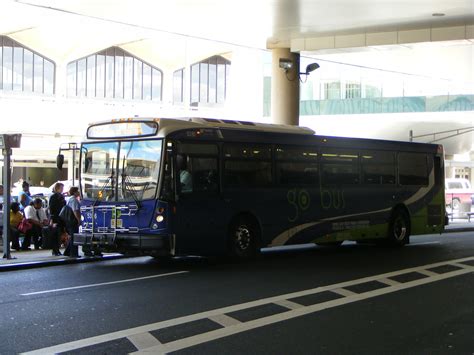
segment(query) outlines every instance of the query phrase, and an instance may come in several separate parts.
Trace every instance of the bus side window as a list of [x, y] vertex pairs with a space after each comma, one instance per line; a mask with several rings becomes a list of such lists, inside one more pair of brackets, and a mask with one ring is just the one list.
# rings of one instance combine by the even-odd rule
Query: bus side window
[[218, 188], [217, 158], [178, 155], [177, 159], [178, 177], [180, 185], [180, 193], [185, 194], [204, 191], [209, 192], [216, 192]]

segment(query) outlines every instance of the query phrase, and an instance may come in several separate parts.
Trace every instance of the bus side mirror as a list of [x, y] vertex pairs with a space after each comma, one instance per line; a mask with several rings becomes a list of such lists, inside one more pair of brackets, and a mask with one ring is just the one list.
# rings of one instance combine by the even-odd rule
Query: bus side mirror
[[63, 167], [64, 161], [64, 155], [62, 154], [58, 154], [56, 158], [56, 163], [58, 170], [60, 170], [61, 171]]
[[88, 172], [89, 170], [90, 162], [90, 158], [89, 160], [86, 156], [84, 159], [84, 166], [85, 172]]

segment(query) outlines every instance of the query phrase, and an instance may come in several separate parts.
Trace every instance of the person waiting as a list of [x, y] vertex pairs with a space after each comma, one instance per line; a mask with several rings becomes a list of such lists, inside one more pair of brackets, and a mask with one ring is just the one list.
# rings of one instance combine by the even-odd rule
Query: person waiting
[[19, 192], [18, 197], [18, 201], [20, 204], [20, 210], [23, 211], [30, 205], [33, 200], [30, 193], [29, 188], [30, 186], [28, 182], [24, 181], [23, 180], [22, 187], [22, 191]]
[[56, 256], [60, 256], [61, 254], [59, 250], [60, 237], [63, 232], [65, 227], [64, 224], [59, 216], [61, 210], [66, 203], [63, 193], [64, 187], [64, 183], [57, 182], [53, 188], [53, 195], [50, 196], [48, 205], [49, 207], [51, 221], [52, 233], [52, 255]]
[[78, 252], [78, 247], [74, 245], [74, 234], [79, 233], [79, 227], [81, 223], [80, 200], [80, 193], [78, 187], [73, 186], [69, 190], [70, 197], [66, 204], [71, 208], [74, 216], [71, 221], [66, 221], [66, 230], [70, 237], [66, 248], [64, 252], [65, 256], [75, 257], [79, 257]]
[[40, 245], [41, 245], [42, 227], [47, 226], [49, 223], [46, 213], [42, 206], [43, 201], [39, 198], [35, 198], [30, 205], [24, 209], [25, 218], [32, 224], [32, 228], [26, 233], [22, 249], [29, 249], [31, 242], [31, 238], [33, 238], [34, 245], [35, 249], [39, 249]]
[[12, 202], [10, 206], [11, 210], [10, 215], [10, 231], [11, 235], [12, 249], [19, 250], [20, 250], [20, 245], [19, 241], [20, 233], [17, 228], [23, 218], [23, 214], [20, 212], [19, 203], [15, 202]]

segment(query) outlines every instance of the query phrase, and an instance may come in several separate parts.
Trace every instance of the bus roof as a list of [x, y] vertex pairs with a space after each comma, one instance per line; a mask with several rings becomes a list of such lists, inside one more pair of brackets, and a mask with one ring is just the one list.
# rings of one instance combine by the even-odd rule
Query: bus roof
[[[156, 136], [164, 137], [171, 133], [178, 131], [187, 129], [206, 128], [218, 128], [233, 129], [242, 131], [255, 131], [277, 133], [287, 133], [309, 135], [314, 135], [315, 131], [306, 127], [272, 124], [250, 122], [246, 121], [226, 120], [207, 118], [165, 118], [135, 117], [133, 118], [126, 118], [90, 123], [88, 130], [87, 138], [96, 139], [102, 138], [107, 139], [113, 138], [113, 136], [101, 137], [94, 137], [89, 134], [91, 127], [99, 126], [103, 127], [109, 124], [114, 124], [140, 122], [156, 122], [159, 126]], [[141, 135], [133, 134], [129, 135], [138, 137]]]

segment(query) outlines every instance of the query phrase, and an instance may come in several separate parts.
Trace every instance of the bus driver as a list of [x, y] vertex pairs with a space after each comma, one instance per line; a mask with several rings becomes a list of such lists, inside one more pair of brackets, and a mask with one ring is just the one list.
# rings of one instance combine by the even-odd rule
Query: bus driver
[[183, 154], [178, 154], [176, 158], [177, 162], [177, 166], [179, 171], [179, 173], [181, 192], [186, 193], [192, 192], [193, 185], [192, 182], [192, 177], [191, 173], [187, 170], [187, 156], [181, 155]]

